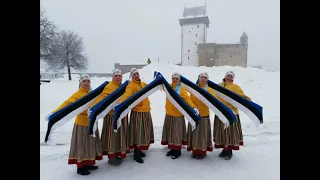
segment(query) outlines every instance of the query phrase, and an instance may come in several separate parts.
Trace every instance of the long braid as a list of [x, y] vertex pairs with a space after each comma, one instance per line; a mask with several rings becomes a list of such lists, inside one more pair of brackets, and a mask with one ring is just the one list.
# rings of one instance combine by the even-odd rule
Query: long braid
[[200, 76], [199, 74], [196, 84], [199, 85], [199, 80]]

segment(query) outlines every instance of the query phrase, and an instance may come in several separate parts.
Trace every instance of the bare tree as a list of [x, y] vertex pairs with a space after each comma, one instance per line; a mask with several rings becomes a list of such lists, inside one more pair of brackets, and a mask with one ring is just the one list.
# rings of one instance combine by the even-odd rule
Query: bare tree
[[88, 60], [84, 52], [84, 45], [81, 37], [80, 37], [75, 33], [71, 31], [61, 31], [52, 42], [53, 42], [51, 52], [46, 61], [49, 66], [54, 69], [62, 69], [66, 67], [67, 67], [68, 70], [69, 80], [71, 80], [71, 67], [75, 70], [87, 70]]
[[46, 60], [50, 54], [51, 49], [52, 51], [52, 43], [55, 37], [58, 33], [57, 32], [57, 26], [51, 21], [49, 21], [47, 17], [46, 18], [44, 13], [45, 13], [43, 9], [40, 9], [40, 59]]

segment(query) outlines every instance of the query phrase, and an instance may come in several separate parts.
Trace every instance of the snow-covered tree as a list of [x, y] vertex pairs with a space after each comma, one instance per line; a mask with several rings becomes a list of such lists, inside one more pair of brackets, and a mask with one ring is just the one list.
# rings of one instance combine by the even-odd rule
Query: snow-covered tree
[[45, 60], [49, 66], [50, 67], [54, 69], [62, 69], [66, 67], [68, 71], [69, 79], [70, 81], [71, 79], [71, 68], [75, 70], [87, 70], [88, 60], [85, 53], [84, 55], [84, 44], [82, 38], [75, 33], [71, 31], [62, 31], [55, 37], [53, 42], [51, 51], [49, 56]]

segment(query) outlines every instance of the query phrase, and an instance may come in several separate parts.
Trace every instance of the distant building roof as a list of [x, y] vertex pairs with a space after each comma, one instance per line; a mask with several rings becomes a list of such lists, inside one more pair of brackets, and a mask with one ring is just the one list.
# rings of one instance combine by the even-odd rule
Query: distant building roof
[[201, 16], [206, 16], [206, 7], [204, 6], [198, 6], [194, 7], [185, 7], [183, 13], [183, 17], [194, 16], [194, 17]]
[[247, 34], [244, 32], [243, 33], [241, 37], [242, 38], [248, 38]]

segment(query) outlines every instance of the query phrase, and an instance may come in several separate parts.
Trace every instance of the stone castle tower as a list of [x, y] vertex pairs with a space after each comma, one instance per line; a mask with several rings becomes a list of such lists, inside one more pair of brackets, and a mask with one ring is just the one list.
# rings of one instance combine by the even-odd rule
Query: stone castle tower
[[179, 19], [180, 24], [181, 28], [181, 66], [205, 66], [209, 67], [216, 66], [225, 66], [223, 65], [236, 66], [247, 67], [248, 38], [247, 34], [244, 31], [240, 38], [240, 42], [236, 43], [207, 43], [207, 31], [210, 23], [209, 18], [206, 14], [206, 6], [185, 7], [183, 13], [183, 18]]
[[190, 8], [185, 7], [183, 13], [183, 18], [178, 21], [180, 21], [181, 31], [181, 65], [184, 66], [199, 66], [198, 53], [198, 44], [201, 44], [206, 43], [207, 39], [207, 28], [209, 28], [209, 19], [207, 15], [206, 17], [206, 6], [199, 6], [197, 7], [188, 7]]

